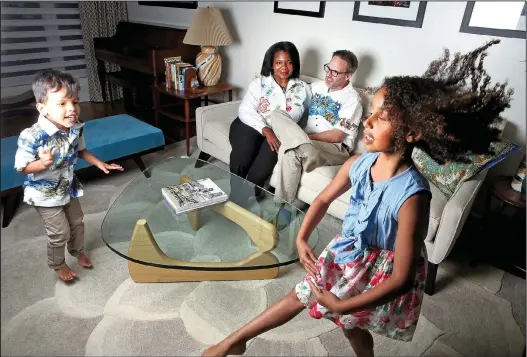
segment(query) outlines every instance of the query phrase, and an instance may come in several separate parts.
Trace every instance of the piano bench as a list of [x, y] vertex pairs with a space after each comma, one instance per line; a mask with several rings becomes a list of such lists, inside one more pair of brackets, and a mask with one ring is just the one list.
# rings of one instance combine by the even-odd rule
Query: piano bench
[[[132, 158], [147, 177], [146, 168], [140, 156], [164, 149], [165, 141], [161, 130], [126, 114], [122, 114], [104, 118], [87, 121], [83, 128], [87, 149], [101, 160], [107, 162]], [[15, 172], [14, 161], [17, 148], [18, 135], [1, 139], [1, 195], [4, 207], [2, 227], [7, 227], [13, 216], [22, 198], [22, 186], [26, 175]], [[75, 171], [81, 170], [93, 166], [80, 158], [75, 165]]]

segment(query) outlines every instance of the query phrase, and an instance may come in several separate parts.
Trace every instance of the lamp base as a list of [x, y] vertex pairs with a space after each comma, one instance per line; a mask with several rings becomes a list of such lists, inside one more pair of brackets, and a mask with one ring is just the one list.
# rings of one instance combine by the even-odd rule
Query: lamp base
[[216, 85], [219, 81], [221, 73], [221, 57], [216, 51], [215, 47], [211, 46], [202, 46], [201, 51], [196, 58], [196, 67], [198, 70], [198, 77], [201, 83], [205, 86], [212, 86]]

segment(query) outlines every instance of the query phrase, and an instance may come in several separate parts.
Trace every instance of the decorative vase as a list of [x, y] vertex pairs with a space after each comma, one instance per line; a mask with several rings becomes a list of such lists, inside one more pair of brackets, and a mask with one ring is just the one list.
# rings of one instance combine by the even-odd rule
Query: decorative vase
[[216, 51], [215, 47], [211, 46], [202, 46], [201, 51], [196, 58], [196, 67], [198, 70], [198, 77], [201, 83], [205, 86], [212, 86], [216, 85], [219, 81], [221, 73], [221, 66], [222, 64], [220, 55]]
[[[525, 154], [521, 162], [511, 183], [511, 186], [515, 191], [520, 192], [525, 192], [525, 188], [526, 168], [526, 157]], [[522, 187], [523, 185], [523, 189], [522, 191]]]

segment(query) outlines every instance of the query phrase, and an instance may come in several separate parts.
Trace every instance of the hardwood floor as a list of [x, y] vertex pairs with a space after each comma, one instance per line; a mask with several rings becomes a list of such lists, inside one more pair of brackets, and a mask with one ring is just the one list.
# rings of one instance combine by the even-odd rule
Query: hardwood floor
[[[83, 121], [87, 121], [102, 118], [113, 115], [126, 113], [123, 100], [114, 100], [113, 110], [110, 103], [80, 102], [81, 111], [80, 118]], [[23, 113], [19, 116], [4, 119], [0, 119], [0, 135], [2, 138], [6, 137], [19, 135], [21, 131], [33, 125], [38, 120], [38, 111], [35, 109], [34, 113]]]

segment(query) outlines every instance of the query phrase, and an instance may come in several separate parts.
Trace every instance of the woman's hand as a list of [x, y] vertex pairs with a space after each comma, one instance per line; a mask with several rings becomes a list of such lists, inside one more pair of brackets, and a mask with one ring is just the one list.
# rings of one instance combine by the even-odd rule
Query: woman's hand
[[271, 128], [267, 127], [265, 127], [262, 131], [263, 136], [266, 138], [267, 142], [273, 152], [278, 152], [279, 149], [281, 144], [274, 132]]
[[312, 291], [318, 303], [326, 308], [330, 313], [337, 312], [340, 299], [335, 296], [334, 294], [327, 290], [322, 289], [315, 285], [312, 281], [308, 281]]
[[316, 267], [317, 260], [312, 250], [309, 246], [305, 241], [297, 241], [297, 249], [299, 254], [299, 258], [300, 262], [312, 277], [316, 280], [320, 277], [320, 275]]

